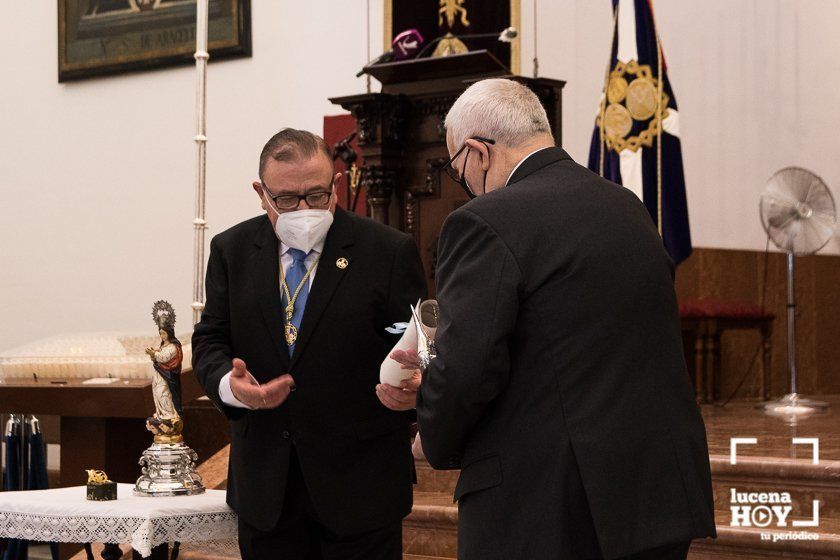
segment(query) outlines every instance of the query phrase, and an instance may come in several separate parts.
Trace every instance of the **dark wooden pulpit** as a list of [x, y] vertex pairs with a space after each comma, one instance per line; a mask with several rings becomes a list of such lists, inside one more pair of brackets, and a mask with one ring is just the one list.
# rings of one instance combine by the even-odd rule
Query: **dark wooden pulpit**
[[468, 200], [466, 195], [448, 175], [440, 172], [440, 166], [449, 159], [445, 141], [444, 118], [456, 99], [472, 82], [491, 77], [503, 77], [522, 82], [536, 93], [546, 110], [557, 144], [561, 144], [561, 96], [564, 82], [552, 79], [515, 76], [489, 52], [482, 50], [441, 58], [424, 58], [369, 66], [364, 70], [383, 84], [381, 93], [362, 94], [329, 99], [351, 113], [355, 119], [360, 156], [364, 163], [361, 183], [366, 192], [370, 217], [413, 235], [418, 243], [428, 277], [429, 293], [434, 294], [437, 240], [443, 222], [449, 213]]

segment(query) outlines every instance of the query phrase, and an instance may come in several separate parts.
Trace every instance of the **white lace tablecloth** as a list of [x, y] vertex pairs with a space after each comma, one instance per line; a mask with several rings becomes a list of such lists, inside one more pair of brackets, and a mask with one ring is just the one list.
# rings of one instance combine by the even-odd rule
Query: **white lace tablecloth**
[[34, 541], [84, 543], [93, 542], [121, 544], [128, 543], [144, 557], [149, 556], [153, 548], [164, 543], [212, 542], [214, 546], [224, 549], [235, 547], [237, 536], [237, 516], [225, 502], [225, 492], [220, 490], [208, 490], [203, 494], [192, 496], [162, 497], [137, 497], [133, 495], [134, 486], [130, 484], [118, 484], [118, 500], [99, 502], [86, 500], [85, 486], [44, 490], [0, 492], [0, 538], [10, 538]]

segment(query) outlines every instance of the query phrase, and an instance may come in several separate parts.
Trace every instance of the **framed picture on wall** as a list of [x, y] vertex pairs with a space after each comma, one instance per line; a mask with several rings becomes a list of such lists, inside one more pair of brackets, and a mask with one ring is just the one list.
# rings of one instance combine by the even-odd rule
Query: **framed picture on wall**
[[[161, 67], [194, 63], [196, 16], [196, 0], [58, 0], [58, 56], [59, 82]], [[251, 56], [250, 0], [209, 0], [208, 44], [211, 60], [227, 57]]]

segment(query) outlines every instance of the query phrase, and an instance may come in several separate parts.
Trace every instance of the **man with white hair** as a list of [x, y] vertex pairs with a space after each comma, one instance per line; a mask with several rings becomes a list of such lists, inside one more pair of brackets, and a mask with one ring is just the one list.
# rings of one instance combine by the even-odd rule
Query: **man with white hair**
[[[674, 268], [650, 215], [635, 195], [580, 166], [554, 143], [546, 115], [536, 95], [518, 82], [494, 78], [473, 84], [458, 98], [446, 118], [450, 172], [473, 199], [448, 217], [441, 232], [437, 270], [437, 297], [440, 307], [436, 357], [430, 364], [415, 395], [423, 452], [436, 469], [462, 469], [454, 496], [459, 502], [458, 553], [460, 559], [685, 559], [692, 539], [716, 535], [706, 434], [685, 367], [673, 280]], [[412, 398], [412, 386], [401, 391], [381, 387], [383, 402], [397, 409]], [[392, 356], [407, 365], [416, 365], [416, 355], [397, 351]]]

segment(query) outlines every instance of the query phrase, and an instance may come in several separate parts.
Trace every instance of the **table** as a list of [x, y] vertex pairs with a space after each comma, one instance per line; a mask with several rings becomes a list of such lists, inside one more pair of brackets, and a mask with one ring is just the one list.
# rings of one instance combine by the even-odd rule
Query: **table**
[[[773, 326], [775, 315], [760, 306], [748, 303], [713, 299], [684, 300], [680, 304], [680, 313], [685, 346], [687, 364], [694, 374], [695, 392], [699, 402], [707, 403], [716, 401], [724, 397], [720, 392], [722, 384], [721, 375], [721, 336], [725, 330], [757, 330], [761, 339], [762, 373], [760, 380], [760, 398], [769, 401]], [[749, 368], [752, 364], [744, 364], [744, 368]]]
[[[223, 548], [236, 548], [237, 532], [237, 516], [225, 502], [225, 491], [211, 490], [195, 496], [161, 497], [138, 497], [133, 495], [133, 484], [118, 484], [118, 500], [103, 502], [87, 501], [85, 486], [33, 491], [0, 492], [0, 538], [21, 539], [32, 541], [78, 543], [128, 543], [144, 558], [151, 556], [153, 548], [168, 543], [212, 542]], [[109, 560], [117, 547], [106, 547], [102, 557]]]
[[[85, 385], [81, 379], [58, 380], [52, 379], [34, 380], [16, 379], [0, 380], [0, 412], [60, 416], [60, 442], [62, 447], [60, 481], [62, 487], [86, 482], [85, 469], [103, 469], [112, 480], [119, 482], [134, 482], [141, 473], [137, 463], [141, 454], [152, 442], [152, 435], [146, 430], [144, 420], [155, 411], [150, 379], [122, 379], [110, 385]], [[190, 368], [186, 367], [182, 375], [182, 400], [185, 405], [204, 394]]]

